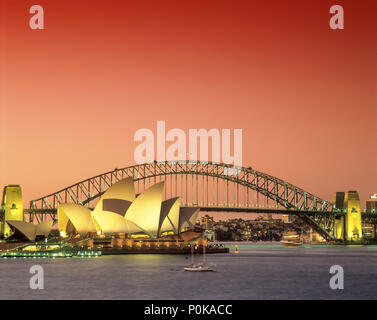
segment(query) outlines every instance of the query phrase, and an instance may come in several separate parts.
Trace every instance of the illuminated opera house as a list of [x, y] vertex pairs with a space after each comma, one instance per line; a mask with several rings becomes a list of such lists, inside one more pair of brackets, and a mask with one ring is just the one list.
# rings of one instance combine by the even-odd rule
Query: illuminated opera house
[[188, 235], [190, 230], [194, 229], [196, 220], [199, 212], [199, 208], [182, 208], [179, 197], [162, 201], [164, 186], [164, 182], [160, 182], [150, 187], [140, 194], [136, 194], [132, 178], [127, 178], [112, 185], [101, 197], [93, 210], [81, 205], [69, 203], [62, 204], [58, 206], [58, 226], [61, 237], [110, 237], [115, 235], [119, 238], [139, 239], [144, 238], [148, 239], [179, 238], [184, 234]]
[[[203, 230], [195, 226], [197, 217], [200, 209], [196, 208], [181, 207], [181, 203], [178, 197], [163, 201], [164, 181], [151, 186], [139, 195], [135, 193], [133, 178], [126, 178], [114, 184], [104, 192], [92, 210], [82, 205], [71, 203], [60, 204], [57, 209], [57, 226], [61, 238], [52, 237], [48, 240], [54, 221], [50, 220], [39, 224], [25, 222], [22, 211], [22, 198], [19, 186], [13, 186], [7, 190], [9, 209], [6, 213], [6, 221], [3, 225], [9, 228], [7, 240], [22, 242], [37, 242], [41, 240], [45, 243], [64, 240], [60, 243], [67, 243], [77, 246], [106, 250], [121, 249], [127, 252], [141, 250], [172, 250], [181, 249], [192, 243], [204, 243]], [[14, 192], [14, 198], [10, 197]]]

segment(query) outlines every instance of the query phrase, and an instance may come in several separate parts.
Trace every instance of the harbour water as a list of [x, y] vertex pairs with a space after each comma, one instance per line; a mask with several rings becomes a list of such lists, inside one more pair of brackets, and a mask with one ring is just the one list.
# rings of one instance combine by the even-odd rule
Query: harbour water
[[[235, 299], [377, 299], [377, 246], [318, 246], [286, 247], [278, 243], [238, 243], [239, 253], [234, 254], [234, 243], [227, 243], [231, 250], [229, 254], [219, 254], [207, 255], [207, 260], [217, 264], [217, 271], [208, 273], [195, 273], [183, 271], [183, 266], [190, 262], [190, 255], [133, 255], [105, 256], [94, 258], [43, 259], [0, 259], [0, 299], [224, 299], [228, 300]], [[33, 275], [28, 271], [32, 265], [41, 265], [44, 270], [44, 290], [31, 290], [28, 283]], [[332, 290], [329, 285], [329, 281], [332, 276], [329, 272], [331, 265], [341, 265], [344, 270], [344, 290]], [[202, 257], [198, 255], [194, 257], [198, 262]]]

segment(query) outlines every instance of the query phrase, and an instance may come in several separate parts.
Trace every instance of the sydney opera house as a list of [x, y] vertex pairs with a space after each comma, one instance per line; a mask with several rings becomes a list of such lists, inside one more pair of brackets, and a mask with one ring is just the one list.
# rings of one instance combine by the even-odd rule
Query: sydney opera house
[[49, 235], [52, 242], [56, 237], [51, 237], [52, 228], [60, 233], [60, 239], [75, 246], [79, 243], [83, 246], [105, 250], [121, 249], [128, 253], [132, 250], [171, 250], [184, 249], [189, 243], [203, 243], [203, 231], [195, 226], [196, 221], [200, 208], [181, 207], [180, 198], [173, 198], [163, 201], [164, 181], [160, 182], [150, 187], [140, 194], [136, 194], [133, 179], [127, 178], [114, 184], [104, 192], [92, 210], [82, 205], [71, 203], [60, 204], [57, 209], [57, 221], [48, 220], [40, 224], [35, 224], [24, 221], [22, 210], [22, 197], [20, 187], [15, 185], [7, 189], [8, 208], [6, 204], [5, 224], [3, 222], [3, 229], [7, 228], [8, 235], [6, 239], [18, 242], [37, 242], [44, 239], [47, 244]]
[[58, 228], [62, 237], [93, 236], [99, 235], [106, 236], [110, 236], [115, 234], [122, 235], [127, 238], [159, 238], [171, 235], [178, 235], [186, 231], [194, 228], [197, 216], [199, 212], [199, 208], [181, 208], [180, 198], [174, 198], [162, 201], [164, 186], [164, 182], [158, 183], [150, 187], [140, 194], [136, 194], [132, 178], [127, 178], [112, 185], [101, 197], [93, 210], [81, 205], [69, 203], [59, 205], [58, 210]]

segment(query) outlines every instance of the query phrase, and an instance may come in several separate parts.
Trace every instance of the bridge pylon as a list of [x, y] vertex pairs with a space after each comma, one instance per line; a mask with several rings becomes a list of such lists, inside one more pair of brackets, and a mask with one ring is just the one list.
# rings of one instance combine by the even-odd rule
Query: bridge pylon
[[9, 226], [6, 222], [10, 220], [24, 221], [23, 206], [22, 193], [20, 185], [9, 185], [4, 187], [1, 205], [1, 210], [0, 234], [1, 237], [7, 237], [11, 234], [11, 230]]
[[334, 199], [335, 209], [345, 215], [336, 218], [334, 225], [334, 235], [336, 239], [347, 240], [356, 240], [362, 238], [361, 215], [360, 201], [359, 196], [357, 191], [349, 191], [347, 192], [336, 192], [334, 195]]
[[346, 221], [346, 234], [347, 240], [358, 239], [362, 239], [361, 211], [359, 195], [357, 191], [348, 191], [345, 195], [345, 206], [347, 211], [345, 219]]

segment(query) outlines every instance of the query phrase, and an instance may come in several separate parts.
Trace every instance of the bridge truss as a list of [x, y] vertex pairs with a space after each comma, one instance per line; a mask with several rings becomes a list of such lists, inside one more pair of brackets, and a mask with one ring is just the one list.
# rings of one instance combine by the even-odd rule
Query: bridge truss
[[292, 214], [298, 216], [328, 240], [334, 239], [331, 231], [336, 215], [343, 215], [333, 210], [333, 204], [314, 195], [279, 178], [245, 167], [235, 168], [225, 164], [209, 162], [189, 161], [179, 161], [177, 162], [157, 162], [116, 169], [87, 179], [48, 195], [35, 200], [30, 201], [29, 220], [40, 222], [49, 217], [55, 220], [57, 208], [60, 203], [75, 203], [85, 205], [92, 208], [100, 196], [114, 183], [128, 177], [134, 178], [136, 192], [141, 193], [150, 186], [161, 181], [165, 181], [164, 199], [175, 197], [181, 197], [182, 206], [199, 207], [204, 211], [235, 211], [267, 213]]

